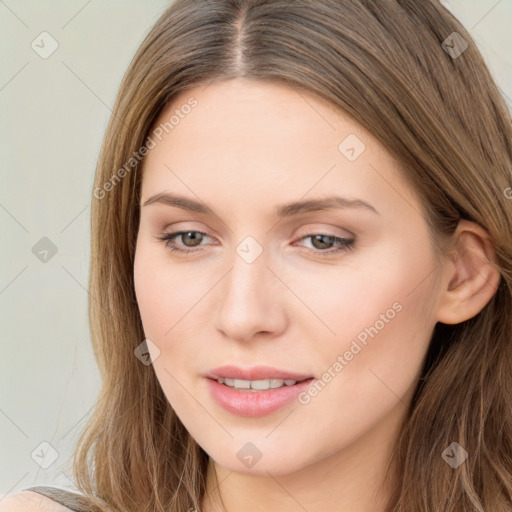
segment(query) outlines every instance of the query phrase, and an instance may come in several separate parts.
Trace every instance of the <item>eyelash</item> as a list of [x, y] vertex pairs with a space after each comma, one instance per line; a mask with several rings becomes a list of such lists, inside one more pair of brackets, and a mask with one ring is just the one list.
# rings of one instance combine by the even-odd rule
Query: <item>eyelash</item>
[[[302, 240], [313, 237], [318, 235], [333, 238], [333, 242], [339, 241], [340, 243], [337, 248], [323, 251], [316, 249], [307, 249], [308, 251], [312, 251], [315, 255], [319, 255], [323, 257], [327, 257], [345, 252], [353, 249], [355, 244], [355, 239], [349, 239], [321, 233], [309, 233], [298, 240]], [[198, 233], [202, 235], [209, 236], [208, 234], [197, 230], [187, 230], [185, 231], [179, 231], [167, 233], [163, 237], [158, 237], [171, 252], [176, 252], [182, 254], [188, 254], [193, 252], [197, 252], [202, 249], [182, 249], [170, 244], [177, 237], [183, 234], [192, 233]]]

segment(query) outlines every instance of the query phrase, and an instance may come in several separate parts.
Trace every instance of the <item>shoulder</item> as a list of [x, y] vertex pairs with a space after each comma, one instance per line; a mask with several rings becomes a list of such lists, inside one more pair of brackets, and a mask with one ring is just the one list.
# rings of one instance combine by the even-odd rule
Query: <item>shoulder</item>
[[58, 503], [46, 496], [40, 494], [36, 492], [27, 490], [8, 495], [0, 499], [0, 512], [69, 512], [70, 509]]

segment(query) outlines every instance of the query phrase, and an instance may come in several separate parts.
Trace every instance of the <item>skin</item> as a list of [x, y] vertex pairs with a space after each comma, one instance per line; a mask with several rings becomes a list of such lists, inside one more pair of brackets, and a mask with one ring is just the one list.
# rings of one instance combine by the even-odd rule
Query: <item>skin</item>
[[[440, 265], [436, 260], [418, 198], [406, 184], [396, 162], [381, 144], [351, 119], [319, 98], [277, 83], [251, 82], [235, 79], [181, 92], [163, 111], [156, 124], [165, 121], [192, 96], [199, 104], [149, 151], [145, 161], [140, 205], [156, 193], [172, 192], [206, 204], [216, 213], [210, 216], [158, 203], [142, 206], [134, 269], [135, 288], [145, 334], [160, 351], [152, 350], [154, 370], [166, 397], [191, 435], [210, 456], [204, 511], [226, 510], [378, 512], [383, 510], [389, 487], [380, 485], [395, 437], [416, 387], [435, 322], [459, 323], [478, 314], [495, 292], [500, 278], [492, 263], [493, 251], [487, 233], [478, 225], [462, 220], [453, 238], [460, 243]], [[295, 400], [276, 412], [258, 418], [242, 417], [225, 411], [212, 400], [202, 374], [224, 363], [245, 366], [264, 364], [321, 377], [350, 347], [353, 340], [397, 303], [402, 307], [366, 344], [307, 405]], [[335, 193], [369, 202], [379, 213], [362, 208], [315, 211], [279, 220], [275, 213], [278, 205], [303, 199], [324, 198]], [[173, 244], [197, 252], [184, 255], [171, 252], [158, 237], [178, 230], [207, 232], [199, 242], [178, 235]], [[349, 161], [337, 147], [348, 134], [355, 134], [367, 147], [355, 161]], [[353, 248], [323, 258], [321, 254], [339, 246], [329, 237], [323, 246], [307, 235], [314, 234], [357, 239]], [[235, 250], [247, 236], [252, 236], [264, 251], [249, 265]], [[249, 441], [262, 453], [261, 459], [249, 469], [236, 457], [239, 450]], [[220, 493], [225, 509], [215, 505]], [[214, 471], [221, 485], [215, 489]]]

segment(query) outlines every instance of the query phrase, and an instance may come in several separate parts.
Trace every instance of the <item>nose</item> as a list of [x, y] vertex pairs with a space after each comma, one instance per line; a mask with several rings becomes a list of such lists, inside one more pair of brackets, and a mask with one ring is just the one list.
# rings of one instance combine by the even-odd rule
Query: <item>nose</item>
[[286, 327], [287, 317], [284, 303], [286, 288], [283, 284], [269, 268], [265, 251], [256, 260], [249, 263], [236, 252], [232, 260], [232, 267], [218, 285], [216, 298], [218, 302], [215, 318], [215, 327], [230, 339], [243, 342], [250, 340], [257, 334], [264, 334], [268, 337], [277, 337]]

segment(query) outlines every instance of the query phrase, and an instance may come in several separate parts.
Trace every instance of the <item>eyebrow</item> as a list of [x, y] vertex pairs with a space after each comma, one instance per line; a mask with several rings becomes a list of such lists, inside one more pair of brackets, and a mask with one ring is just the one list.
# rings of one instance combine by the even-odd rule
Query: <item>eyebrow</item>
[[[366, 209], [380, 215], [380, 213], [370, 204], [360, 199], [351, 199], [338, 196], [331, 196], [321, 199], [306, 200], [298, 201], [278, 206], [276, 209], [276, 215], [281, 218], [289, 217], [308, 212], [350, 208]], [[183, 196], [166, 193], [160, 193], [152, 196], [144, 202], [143, 207], [153, 204], [162, 204], [206, 215], [216, 216], [216, 214], [205, 204]]]

